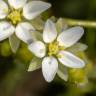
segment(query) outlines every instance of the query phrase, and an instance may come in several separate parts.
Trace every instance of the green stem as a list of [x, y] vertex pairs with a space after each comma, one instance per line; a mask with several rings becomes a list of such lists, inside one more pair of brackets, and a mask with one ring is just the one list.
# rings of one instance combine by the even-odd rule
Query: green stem
[[71, 19], [67, 18], [63, 18], [63, 21], [70, 26], [74, 26], [77, 25], [82, 26], [88, 28], [96, 28], [96, 21], [87, 21], [83, 20], [85, 21], [81, 20]]

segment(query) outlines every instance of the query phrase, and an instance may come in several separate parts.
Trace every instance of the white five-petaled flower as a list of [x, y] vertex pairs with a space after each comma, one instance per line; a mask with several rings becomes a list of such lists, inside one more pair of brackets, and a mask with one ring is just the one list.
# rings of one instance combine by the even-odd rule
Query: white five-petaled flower
[[[19, 41], [20, 43], [19, 39], [25, 42], [26, 43], [28, 38], [31, 38], [30, 32], [33, 32], [35, 30], [31, 24], [28, 22], [33, 19], [46, 10], [52, 6], [48, 3], [41, 1], [29, 1], [28, 3], [28, 0], [8, 0], [7, 4], [4, 0], [0, 0], [0, 41], [5, 40], [3, 39], [9, 38], [10, 44], [13, 52], [17, 52], [16, 51], [19, 45]], [[15, 32], [16, 36], [12, 34]]]
[[[40, 41], [35, 41], [28, 46], [29, 50], [33, 53], [34, 53], [34, 55], [40, 58], [43, 58], [42, 63], [42, 69], [43, 75], [45, 79], [47, 82], [51, 82], [55, 76], [56, 74], [56, 73], [62, 76], [60, 77], [63, 78], [63, 73], [61, 74], [59, 69], [59, 67], [62, 71], [62, 67], [60, 68], [60, 66], [61, 64], [67, 66], [65, 67], [76, 68], [83, 68], [85, 66], [85, 62], [76, 56], [66, 50], [68, 48], [75, 44], [82, 36], [84, 32], [83, 28], [79, 26], [73, 27], [64, 31], [59, 34], [57, 32], [55, 25], [51, 20], [47, 20], [47, 22], [45, 24], [45, 28], [43, 34], [43, 38], [44, 42]], [[65, 71], [64, 69], [63, 71]]]

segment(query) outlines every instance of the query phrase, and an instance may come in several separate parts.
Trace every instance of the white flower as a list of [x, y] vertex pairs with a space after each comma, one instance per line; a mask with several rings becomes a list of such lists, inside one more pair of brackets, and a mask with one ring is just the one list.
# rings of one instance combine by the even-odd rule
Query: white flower
[[[17, 52], [16, 51], [19, 46], [20, 40], [24, 41], [26, 44], [27, 40], [31, 39], [31, 37], [30, 33], [34, 31], [35, 30], [31, 24], [28, 22], [33, 19], [46, 10], [52, 6], [48, 3], [46, 3], [42, 1], [29, 1], [28, 3], [28, 0], [8, 0], [8, 5], [4, 0], [0, 0], [0, 41], [5, 40], [3, 39], [9, 38], [10, 44], [13, 52]], [[12, 34], [15, 32], [16, 36]]]
[[[68, 48], [75, 44], [82, 36], [84, 32], [83, 28], [78, 26], [74, 27], [73, 27], [62, 32], [58, 35], [55, 25], [51, 20], [47, 20], [47, 22], [45, 24], [45, 28], [43, 34], [43, 38], [44, 42], [40, 41], [36, 41], [32, 43], [28, 46], [29, 50], [36, 56], [43, 59], [42, 62], [42, 69], [43, 75], [45, 79], [47, 82], [51, 82], [55, 76], [56, 74], [57, 73], [62, 79], [67, 80], [68, 78], [67, 69], [63, 69], [65, 68], [64, 66], [72, 68], [83, 68], [85, 66], [85, 62], [76, 56], [71, 53], [67, 51], [67, 47]], [[83, 49], [85, 50], [84, 47]]]

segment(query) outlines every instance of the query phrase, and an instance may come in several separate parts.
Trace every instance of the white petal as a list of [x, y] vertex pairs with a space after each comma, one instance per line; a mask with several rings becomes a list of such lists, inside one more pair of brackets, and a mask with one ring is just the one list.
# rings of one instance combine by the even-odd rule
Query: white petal
[[0, 19], [4, 19], [7, 15], [8, 13], [8, 5], [2, 0], [0, 0]]
[[29, 71], [34, 71], [40, 68], [41, 66], [41, 60], [37, 58], [32, 58], [32, 60], [29, 65], [28, 70]]
[[23, 11], [23, 15], [25, 18], [31, 20], [29, 19], [33, 19], [39, 15], [46, 10], [52, 6], [48, 3], [41, 1], [32, 1], [28, 3], [24, 6]]
[[68, 72], [67, 68], [60, 64], [59, 65], [57, 73], [59, 77], [65, 81], [69, 80], [68, 79]]
[[45, 57], [42, 62], [42, 69], [43, 75], [45, 79], [47, 82], [51, 82], [54, 78], [57, 72], [58, 68], [58, 61], [53, 57]]
[[34, 55], [40, 58], [44, 57], [46, 53], [46, 48], [43, 42], [39, 41], [35, 41], [29, 45], [28, 48]]
[[28, 41], [32, 41], [32, 34], [34, 31], [35, 30], [31, 24], [26, 22], [22, 22], [24, 23], [19, 23], [16, 28], [16, 34], [19, 39], [26, 43], [28, 43]]
[[71, 52], [74, 53], [85, 51], [88, 47], [88, 46], [82, 43], [76, 43], [76, 44], [66, 49], [66, 50]]
[[84, 61], [74, 55], [73, 54], [66, 51], [61, 51], [60, 53], [59, 51], [59, 55], [62, 57], [58, 58], [61, 63], [68, 67], [73, 68], [83, 68], [85, 65]]
[[82, 36], [84, 32], [83, 28], [78, 26], [76, 27], [74, 27], [67, 30], [62, 33], [58, 36], [57, 41], [58, 41], [60, 45], [62, 45], [66, 47], [69, 47], [76, 43]]
[[46, 21], [45, 26], [43, 34], [43, 40], [47, 43], [49, 43], [55, 40], [57, 36], [57, 33], [55, 25], [51, 20], [47, 20], [47, 23]]
[[26, 4], [27, 0], [8, 0], [8, 2], [10, 5], [11, 6], [16, 9], [22, 8], [22, 7]]
[[16, 53], [18, 49], [20, 44], [20, 40], [14, 35], [16, 34], [14, 34], [9, 37], [9, 41], [11, 48], [14, 53]]
[[13, 34], [15, 29], [12, 25], [7, 22], [0, 22], [0, 41], [4, 40], [5, 39], [6, 39]]

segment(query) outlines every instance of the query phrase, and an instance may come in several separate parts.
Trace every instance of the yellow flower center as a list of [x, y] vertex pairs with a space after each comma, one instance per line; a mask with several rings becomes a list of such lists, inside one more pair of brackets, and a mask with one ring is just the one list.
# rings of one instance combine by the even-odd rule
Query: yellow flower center
[[61, 50], [64, 50], [65, 49], [64, 46], [59, 46], [59, 43], [57, 42], [53, 42], [49, 44], [48, 47], [48, 55], [50, 56], [54, 55], [58, 57], [57, 53]]
[[12, 22], [12, 24], [16, 25], [17, 23], [21, 21], [22, 17], [20, 10], [14, 10], [7, 16], [8, 17], [6, 18]]

